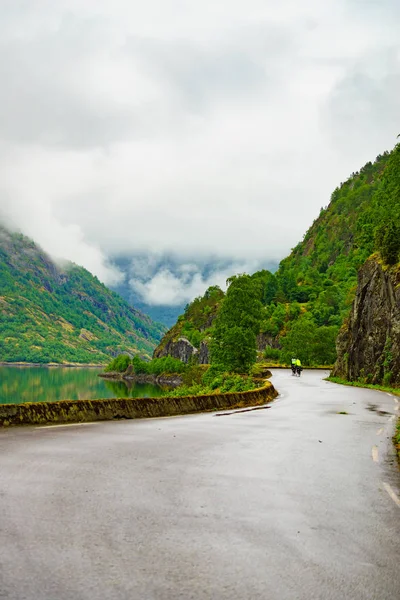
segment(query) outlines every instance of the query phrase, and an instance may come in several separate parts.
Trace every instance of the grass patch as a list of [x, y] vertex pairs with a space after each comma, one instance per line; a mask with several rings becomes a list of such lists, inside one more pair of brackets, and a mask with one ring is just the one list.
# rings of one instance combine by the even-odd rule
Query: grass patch
[[372, 389], [374, 390], [388, 392], [398, 396], [400, 396], [400, 388], [394, 388], [387, 386], [376, 384], [368, 384], [363, 382], [357, 381], [348, 381], [338, 377], [330, 376], [325, 379], [338, 384], [356, 387]]
[[396, 431], [396, 432], [393, 439], [394, 443], [395, 446], [397, 451], [397, 455], [400, 462], [400, 419], [397, 424]]
[[345, 411], [340, 411], [336, 414], [343, 415], [348, 415], [349, 413]]
[[[264, 364], [266, 368], [275, 368], [290, 369], [291, 365], [289, 364], [271, 361], [269, 360], [265, 360]], [[303, 368], [307, 369], [326, 370], [330, 370], [330, 372], [333, 368], [333, 365], [309, 365], [302, 363]]]

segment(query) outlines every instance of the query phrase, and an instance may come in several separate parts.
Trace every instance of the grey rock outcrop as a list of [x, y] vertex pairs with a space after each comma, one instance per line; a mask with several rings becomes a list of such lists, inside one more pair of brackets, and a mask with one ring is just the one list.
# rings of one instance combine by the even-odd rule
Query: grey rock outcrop
[[154, 352], [154, 358], [159, 358], [163, 357], [168, 356], [178, 359], [187, 364], [192, 356], [198, 353], [198, 349], [193, 346], [187, 338], [181, 337], [176, 340], [177, 341], [170, 340], [163, 346], [160, 345]]
[[200, 348], [198, 354], [198, 364], [210, 364], [210, 355], [208, 342], [205, 340], [203, 340], [200, 345]]
[[164, 345], [160, 344], [156, 349], [153, 356], [155, 358], [159, 358], [167, 356], [170, 356], [178, 359], [185, 363], [187, 363], [195, 357], [195, 362], [198, 364], [209, 364], [210, 359], [209, 354], [209, 348], [207, 339], [202, 341], [198, 350], [190, 341], [183, 337], [179, 337], [176, 341], [170, 340]]
[[264, 333], [259, 333], [256, 338], [257, 348], [258, 351], [263, 351], [268, 347], [280, 349], [279, 338], [271, 336], [271, 335]]
[[400, 265], [389, 268], [383, 265], [377, 256], [372, 256], [359, 271], [357, 292], [350, 315], [340, 331], [337, 341], [338, 358], [334, 368], [333, 374], [348, 380], [355, 380], [362, 378], [371, 383], [385, 383], [393, 385], [400, 385]]

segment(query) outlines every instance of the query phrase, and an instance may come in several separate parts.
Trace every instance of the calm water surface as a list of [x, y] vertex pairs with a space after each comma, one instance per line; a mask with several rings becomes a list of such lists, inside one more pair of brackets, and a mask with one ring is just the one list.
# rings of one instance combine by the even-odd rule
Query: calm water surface
[[76, 368], [52, 367], [18, 367], [0, 366], [0, 404], [68, 400], [75, 400], [126, 397], [157, 397], [163, 394], [162, 388], [152, 384], [135, 384], [128, 388], [125, 384], [99, 378], [100, 369], [80, 367]]

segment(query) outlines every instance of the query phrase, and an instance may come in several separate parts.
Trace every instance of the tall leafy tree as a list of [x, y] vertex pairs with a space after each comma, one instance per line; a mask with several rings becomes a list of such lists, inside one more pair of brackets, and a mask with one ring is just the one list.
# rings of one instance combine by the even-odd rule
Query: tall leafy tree
[[260, 329], [263, 308], [261, 300], [261, 295], [263, 290], [258, 281], [248, 275], [234, 276], [229, 280], [229, 286], [224, 301], [216, 319], [211, 347], [211, 364], [220, 365], [222, 370], [230, 372], [247, 373], [256, 360], [256, 336]]
[[336, 357], [335, 342], [339, 327], [335, 326], [327, 326], [318, 327], [314, 321], [309, 316], [305, 316], [295, 321], [289, 332], [285, 336], [281, 338], [281, 342], [285, 359], [288, 363], [291, 357], [299, 357], [304, 365], [321, 365], [334, 364]]

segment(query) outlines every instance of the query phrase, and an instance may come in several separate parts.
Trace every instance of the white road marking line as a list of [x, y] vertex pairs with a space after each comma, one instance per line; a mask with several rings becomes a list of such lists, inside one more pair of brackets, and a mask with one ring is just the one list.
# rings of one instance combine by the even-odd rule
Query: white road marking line
[[390, 485], [384, 482], [383, 481], [383, 485], [385, 489], [391, 498], [395, 503], [399, 508], [400, 506], [400, 499], [396, 493], [394, 491]]
[[394, 402], [397, 404], [399, 404], [399, 399], [397, 397], [393, 396]]
[[393, 421], [395, 419], [395, 415], [393, 415], [389, 418], [389, 422]]
[[72, 423], [64, 424], [50, 425], [46, 425], [35, 427], [35, 429], [42, 429], [59, 428], [68, 427], [85, 426], [94, 425], [97, 423], [93, 422], [90, 422], [86, 423]]
[[381, 435], [383, 433], [384, 429], [385, 428], [380, 428], [377, 432], [376, 436], [377, 435]]
[[394, 397], [391, 393], [387, 393], [388, 396], [390, 397]]
[[378, 448], [375, 444], [372, 448], [372, 458], [374, 462], [378, 463], [379, 461], [379, 453]]

